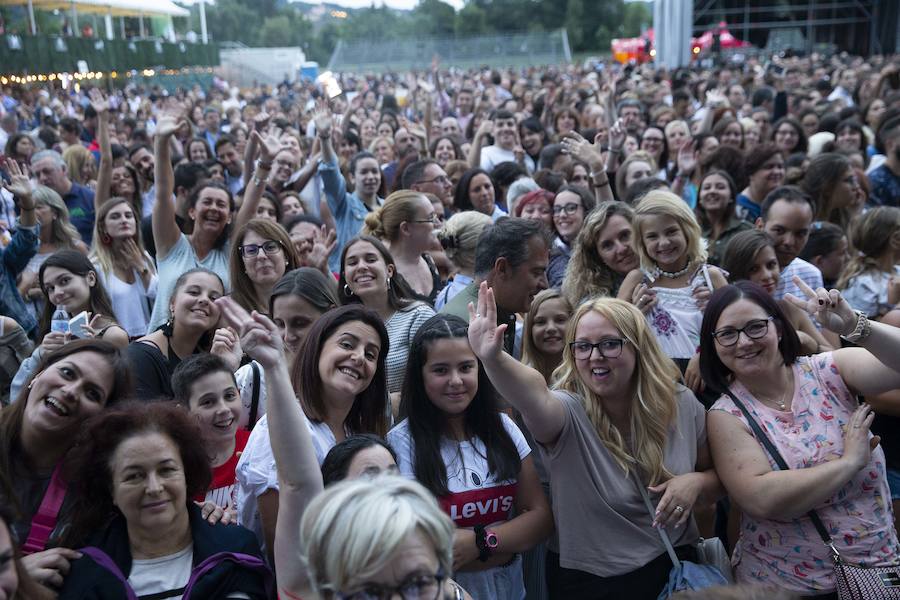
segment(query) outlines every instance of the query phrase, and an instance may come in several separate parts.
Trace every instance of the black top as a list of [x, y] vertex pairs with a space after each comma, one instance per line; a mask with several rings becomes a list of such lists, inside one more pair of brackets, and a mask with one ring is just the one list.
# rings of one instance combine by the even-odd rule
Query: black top
[[423, 253], [422, 256], [426, 263], [432, 276], [432, 287], [430, 293], [426, 295], [422, 294], [413, 293], [413, 299], [424, 302], [433, 307], [435, 299], [442, 288], [442, 281], [438, 270], [431, 256], [427, 253]]
[[155, 400], [162, 397], [172, 398], [174, 394], [171, 384], [171, 377], [175, 369], [182, 360], [170, 350], [168, 356], [164, 356], [159, 347], [151, 342], [132, 342], [127, 348], [126, 353], [134, 376], [136, 398], [143, 400]]

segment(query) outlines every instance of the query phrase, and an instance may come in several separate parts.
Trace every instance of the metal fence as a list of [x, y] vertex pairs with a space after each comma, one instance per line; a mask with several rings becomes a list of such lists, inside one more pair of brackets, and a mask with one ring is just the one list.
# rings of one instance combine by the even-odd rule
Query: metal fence
[[340, 72], [351, 72], [423, 69], [428, 68], [434, 55], [440, 56], [441, 65], [466, 68], [484, 65], [496, 67], [550, 64], [557, 64], [571, 61], [571, 53], [565, 29], [551, 32], [532, 32], [485, 36], [380, 40], [369, 40], [339, 41], [328, 64], [328, 70]]

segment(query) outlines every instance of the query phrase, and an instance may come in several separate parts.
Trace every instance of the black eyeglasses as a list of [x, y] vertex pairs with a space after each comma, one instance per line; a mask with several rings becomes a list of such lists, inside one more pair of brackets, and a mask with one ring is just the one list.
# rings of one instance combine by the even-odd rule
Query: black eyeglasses
[[375, 584], [366, 584], [363, 590], [350, 594], [335, 594], [339, 600], [389, 600], [396, 594], [400, 595], [404, 600], [437, 600], [441, 597], [442, 585], [447, 575], [440, 571], [433, 575], [419, 575], [396, 587], [383, 586]]
[[665, 141], [664, 140], [663, 138], [651, 137], [645, 137], [640, 141], [643, 143], [656, 143], [661, 144]]
[[622, 338], [608, 338], [596, 343], [584, 341], [576, 341], [569, 344], [575, 358], [579, 360], [586, 360], [590, 358], [596, 348], [602, 358], [610, 359], [619, 357], [625, 344], [629, 340]]
[[282, 251], [282, 247], [280, 243], [276, 241], [270, 240], [260, 244], [251, 244], [241, 245], [239, 248], [241, 255], [246, 258], [256, 257], [261, 249], [267, 256], [276, 254]]
[[554, 206], [552, 210], [554, 216], [559, 216], [564, 212], [568, 215], [573, 215], [577, 212], [581, 205], [577, 203], [568, 203], [561, 206]]
[[713, 338], [723, 347], [729, 347], [735, 345], [738, 341], [741, 333], [744, 333], [748, 338], [753, 340], [762, 338], [767, 335], [769, 323], [774, 319], [771, 316], [765, 319], [758, 319], [749, 321], [743, 328], [739, 328], [727, 327], [712, 333]]

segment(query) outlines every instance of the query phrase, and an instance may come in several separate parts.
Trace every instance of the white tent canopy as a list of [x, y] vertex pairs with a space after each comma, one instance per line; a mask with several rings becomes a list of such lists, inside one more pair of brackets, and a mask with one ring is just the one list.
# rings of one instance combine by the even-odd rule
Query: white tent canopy
[[111, 20], [113, 16], [126, 17], [162, 16], [177, 17], [186, 17], [190, 15], [189, 10], [176, 5], [170, 0], [0, 0], [0, 5], [26, 5], [28, 9], [31, 31], [34, 36], [36, 32], [33, 9], [52, 10], [58, 9], [71, 11], [77, 25], [77, 14], [100, 14], [105, 16], [107, 20], [108, 37], [111, 37]]

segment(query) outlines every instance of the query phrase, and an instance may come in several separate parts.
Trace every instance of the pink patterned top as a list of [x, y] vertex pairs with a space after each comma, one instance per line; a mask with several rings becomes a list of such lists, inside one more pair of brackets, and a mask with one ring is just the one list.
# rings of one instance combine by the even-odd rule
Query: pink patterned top
[[[795, 387], [790, 413], [770, 408], [755, 400], [741, 383], [735, 382], [730, 389], [753, 416], [792, 469], [807, 468], [843, 456], [843, 431], [858, 403], [840, 376], [831, 351], [810, 357], [800, 357], [793, 367]], [[835, 589], [831, 552], [824, 544], [808, 517], [791, 520], [756, 520], [743, 513], [740, 537], [732, 559], [738, 581], [773, 585], [806, 594], [827, 592]], [[828, 501], [816, 509], [843, 558], [849, 563], [870, 566], [883, 566], [896, 563], [900, 555], [900, 548], [894, 527], [890, 493], [887, 485], [883, 450], [878, 446], [873, 452], [869, 463]], [[727, 396], [722, 396], [711, 409], [729, 412], [737, 417], [750, 429], [742, 413]], [[777, 469], [775, 462], [766, 454], [772, 468]]]

